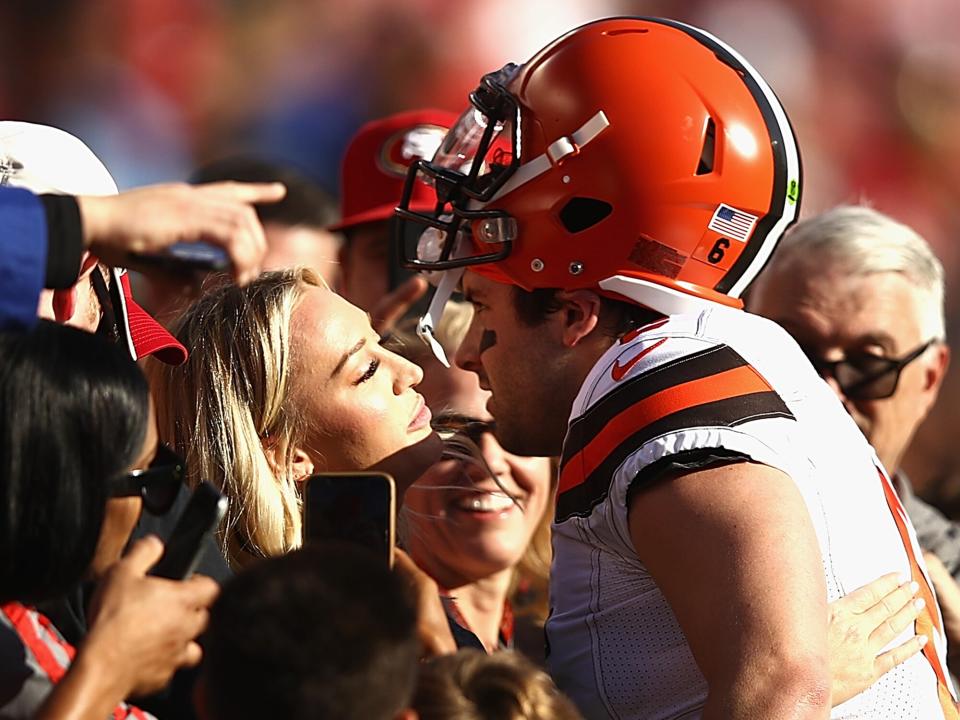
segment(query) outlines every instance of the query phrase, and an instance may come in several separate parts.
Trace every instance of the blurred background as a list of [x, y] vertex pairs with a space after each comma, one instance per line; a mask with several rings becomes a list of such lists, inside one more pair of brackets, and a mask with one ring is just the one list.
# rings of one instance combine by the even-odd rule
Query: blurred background
[[[555, 36], [590, 19], [619, 14], [668, 16], [701, 26], [740, 50], [761, 72], [783, 100], [800, 139], [805, 172], [804, 216], [843, 202], [865, 201], [917, 229], [931, 242], [947, 269], [948, 334], [960, 338], [960, 253], [954, 240], [960, 231], [960, 41], [960, 1], [945, 0], [809, 0], [802, 4], [778, 0], [678, 0], [655, 2], [604, 0], [488, 0], [470, 3], [429, 0], [3, 0], [0, 11], [0, 117], [53, 124], [79, 136], [105, 161], [122, 189], [150, 182], [185, 179], [197, 165], [238, 152], [255, 152], [270, 159], [291, 162], [335, 193], [341, 156], [348, 138], [364, 121], [396, 111], [430, 106], [459, 111], [481, 75], [510, 61], [522, 61]], [[960, 383], [960, 360], [904, 464], [921, 495], [960, 517], [960, 450], [955, 439]]]

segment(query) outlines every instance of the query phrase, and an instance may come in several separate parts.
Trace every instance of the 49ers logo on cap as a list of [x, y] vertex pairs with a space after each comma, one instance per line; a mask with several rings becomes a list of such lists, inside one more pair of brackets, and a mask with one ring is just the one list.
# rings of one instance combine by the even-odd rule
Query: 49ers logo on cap
[[9, 184], [10, 178], [18, 173], [24, 167], [22, 163], [10, 157], [0, 156], [0, 185], [5, 185]]
[[383, 143], [378, 158], [378, 165], [385, 173], [400, 178], [405, 178], [409, 165], [415, 160], [432, 158], [448, 129], [439, 125], [427, 124], [422, 124], [403, 130], [392, 135]]

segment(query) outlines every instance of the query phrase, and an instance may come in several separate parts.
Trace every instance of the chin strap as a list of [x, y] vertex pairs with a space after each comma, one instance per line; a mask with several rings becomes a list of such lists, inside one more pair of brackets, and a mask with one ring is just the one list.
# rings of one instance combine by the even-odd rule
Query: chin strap
[[439, 283], [432, 297], [426, 313], [420, 318], [417, 327], [417, 334], [426, 345], [430, 348], [434, 355], [445, 367], [450, 368], [450, 364], [440, 343], [436, 340], [434, 332], [440, 321], [444, 308], [455, 290], [465, 272], [465, 268], [460, 268], [443, 272]]

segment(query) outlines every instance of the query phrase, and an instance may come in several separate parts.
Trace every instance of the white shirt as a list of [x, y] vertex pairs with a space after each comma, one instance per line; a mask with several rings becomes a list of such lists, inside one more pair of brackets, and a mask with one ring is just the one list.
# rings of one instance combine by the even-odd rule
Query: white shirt
[[[794, 480], [807, 506], [818, 539], [830, 602], [890, 571], [911, 577], [911, 561], [884, 490], [885, 479], [873, 449], [792, 340], [778, 325], [754, 315], [718, 306], [694, 315], [673, 316], [624, 337], [601, 357], [583, 383], [573, 407], [565, 444], [553, 537], [552, 612], [547, 624], [550, 671], [560, 687], [573, 698], [587, 718], [699, 718], [708, 689], [669, 605], [633, 549], [627, 522], [627, 494], [635, 478], [644, 483], [643, 469], [690, 451], [709, 449], [739, 454], [783, 471]], [[930, 660], [921, 653], [885, 675], [869, 689], [833, 710], [831, 718], [889, 718], [921, 720], [944, 717], [938, 694], [938, 681]], [[946, 668], [943, 634], [934, 631], [933, 662]], [[921, 554], [907, 519], [904, 534], [919, 562], [918, 576], [925, 577]], [[936, 606], [925, 611], [936, 628], [943, 628]], [[910, 628], [889, 645], [899, 645], [913, 634]]]

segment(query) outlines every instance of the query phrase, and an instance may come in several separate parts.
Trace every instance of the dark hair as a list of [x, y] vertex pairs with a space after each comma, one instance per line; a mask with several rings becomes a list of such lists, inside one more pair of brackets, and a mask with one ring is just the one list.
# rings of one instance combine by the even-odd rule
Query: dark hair
[[194, 172], [190, 179], [193, 184], [222, 181], [259, 182], [282, 182], [287, 190], [285, 197], [279, 202], [256, 205], [255, 208], [261, 223], [275, 222], [287, 226], [305, 225], [312, 228], [323, 229], [335, 222], [338, 216], [337, 204], [331, 195], [318, 184], [291, 166], [267, 161], [256, 157], [239, 156], [221, 160], [202, 167]]
[[561, 693], [547, 674], [522, 655], [513, 651], [504, 651], [490, 655], [474, 649], [464, 649], [455, 654], [434, 658], [422, 666], [413, 706], [421, 720], [580, 720], [581, 716], [570, 699]]
[[211, 611], [210, 624], [205, 638], [204, 683], [210, 716], [220, 719], [267, 718], [369, 720], [392, 718], [408, 706], [415, 686], [419, 645], [415, 632], [416, 610], [409, 588], [368, 550], [331, 543], [308, 546], [284, 556], [260, 560], [227, 583]]
[[26, 333], [0, 333], [0, 511], [0, 599], [33, 603], [61, 595], [80, 581], [94, 557], [109, 494], [108, 480], [129, 467], [141, 451], [148, 423], [149, 397], [146, 380], [123, 346], [109, 344], [99, 337], [71, 327], [43, 321]]
[[[631, 330], [654, 321], [663, 316], [653, 310], [631, 302], [615, 300], [601, 296], [601, 315], [600, 330], [612, 338], [619, 338]], [[513, 285], [513, 303], [518, 320], [530, 327], [535, 327], [543, 323], [548, 316], [560, 310], [562, 306], [557, 297], [561, 289], [545, 288], [528, 291]]]

